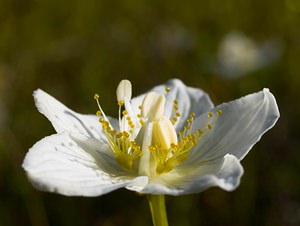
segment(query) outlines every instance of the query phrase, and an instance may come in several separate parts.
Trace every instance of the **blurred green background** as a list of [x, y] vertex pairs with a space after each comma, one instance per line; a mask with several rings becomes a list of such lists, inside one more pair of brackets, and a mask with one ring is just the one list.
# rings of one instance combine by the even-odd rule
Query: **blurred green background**
[[[119, 81], [124, 78], [131, 79], [135, 96], [174, 77], [182, 79], [187, 85], [199, 87], [209, 93], [216, 105], [265, 88], [269, 87], [277, 99], [281, 114], [281, 118], [273, 129], [267, 133], [242, 162], [245, 170], [240, 187], [233, 192], [226, 192], [216, 187], [198, 194], [166, 198], [170, 226], [194, 225], [223, 226], [283, 225], [287, 226], [300, 225], [300, 142], [299, 138], [300, 122], [300, 76], [300, 4], [298, 0], [268, 0], [186, 1], [168, 0], [164, 1], [136, 0], [119, 1], [67, 0], [0, 0], [0, 225], [30, 225], [34, 226], [87, 225], [95, 226], [152, 225], [146, 198], [124, 189], [96, 198], [72, 198], [37, 191], [30, 185], [21, 167], [25, 154], [32, 145], [45, 136], [54, 133], [52, 126], [35, 108], [31, 92], [38, 88], [42, 88], [74, 110], [84, 113], [94, 113], [97, 109], [93, 97], [94, 92], [100, 92], [102, 106], [109, 115], [116, 116], [117, 108], [115, 97], [115, 89]], [[233, 32], [239, 32], [250, 39], [256, 61], [233, 77], [223, 75], [225, 70], [217, 66], [224, 57], [219, 51], [225, 36]], [[266, 50], [261, 46], [273, 40], [277, 43]], [[237, 58], [247, 57], [247, 51], [242, 48]], [[272, 58], [272, 54], [277, 55], [270, 63], [258, 64], [265, 59]], [[245, 67], [242, 60], [230, 67]]]

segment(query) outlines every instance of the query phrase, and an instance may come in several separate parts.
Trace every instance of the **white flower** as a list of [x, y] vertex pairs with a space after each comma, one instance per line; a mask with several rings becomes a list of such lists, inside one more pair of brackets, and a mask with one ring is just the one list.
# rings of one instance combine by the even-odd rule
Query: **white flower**
[[251, 38], [240, 32], [229, 32], [223, 39], [219, 47], [217, 57], [218, 65], [218, 72], [223, 76], [231, 79], [239, 77], [251, 72], [269, 65], [278, 59], [280, 55], [282, 47], [279, 41], [274, 39], [269, 40], [262, 43], [257, 43]]
[[268, 89], [241, 98], [237, 100], [214, 107], [208, 95], [202, 90], [185, 86], [180, 80], [174, 79], [163, 85], [155, 87], [148, 93], [131, 99], [131, 83], [127, 80], [123, 80], [117, 88], [117, 97], [119, 109], [119, 120], [105, 116], [99, 102], [99, 95], [94, 95], [100, 108], [96, 115], [85, 115], [74, 112], [40, 89], [33, 93], [38, 110], [50, 120], [57, 133], [43, 139], [35, 144], [26, 155], [23, 166], [31, 182], [39, 189], [71, 196], [98, 196], [123, 187], [142, 193], [157, 194], [179, 195], [199, 192], [213, 186], [217, 186], [228, 191], [235, 189], [239, 184], [243, 171], [240, 162], [256, 142], [260, 140], [261, 136], [274, 125], [279, 117], [279, 113], [275, 99]]

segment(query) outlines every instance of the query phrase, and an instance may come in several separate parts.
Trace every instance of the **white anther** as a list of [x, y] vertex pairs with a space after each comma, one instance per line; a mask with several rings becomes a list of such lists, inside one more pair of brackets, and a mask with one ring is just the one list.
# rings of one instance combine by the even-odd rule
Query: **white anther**
[[170, 120], [165, 117], [166, 116], [160, 116], [162, 117], [158, 119], [153, 122], [152, 144], [153, 145], [158, 145], [162, 147], [162, 148], [166, 150], [170, 148], [171, 144], [177, 144], [177, 137], [176, 132], [173, 125]]
[[151, 92], [147, 94], [144, 99], [142, 105], [141, 113], [142, 117], [147, 118], [151, 121], [152, 121], [159, 118], [163, 115], [166, 101], [164, 96], [155, 92]]
[[117, 93], [117, 98], [118, 102], [120, 102], [126, 100], [130, 100], [132, 95], [132, 88], [131, 84], [129, 80], [122, 80], [119, 84], [117, 88], [116, 95]]

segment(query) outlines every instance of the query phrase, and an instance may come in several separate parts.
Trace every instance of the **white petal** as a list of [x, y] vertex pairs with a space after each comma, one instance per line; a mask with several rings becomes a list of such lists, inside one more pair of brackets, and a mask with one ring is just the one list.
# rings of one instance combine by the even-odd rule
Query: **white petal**
[[[190, 153], [188, 161], [197, 160], [199, 158], [205, 160], [205, 161], [221, 157], [228, 153], [234, 155], [241, 160], [249, 151], [255, 143], [259, 141], [262, 135], [272, 127], [273, 127], [279, 117], [279, 113], [275, 98], [269, 91], [268, 89], [264, 89], [263, 91], [249, 95], [234, 101], [217, 106], [212, 112], [222, 109], [223, 113], [212, 126], [211, 130], [201, 138], [198, 144]], [[195, 130], [204, 126], [208, 116], [205, 114], [196, 119], [193, 128]]]
[[96, 196], [101, 195], [125, 186], [137, 186], [147, 179], [143, 177], [135, 178], [135, 175], [129, 175], [124, 171], [106, 154], [98, 150], [96, 145], [92, 142], [81, 143], [70, 138], [67, 133], [53, 135], [45, 138], [35, 144], [29, 151], [26, 156], [22, 165], [26, 172], [30, 180], [38, 189], [46, 191], [53, 192], [69, 196]]
[[181, 195], [186, 194], [197, 193], [205, 190], [213, 186], [217, 186], [225, 190], [230, 191], [234, 190], [240, 183], [240, 179], [243, 173], [243, 169], [238, 160], [235, 156], [231, 155], [226, 155], [225, 157], [217, 161], [211, 162], [207, 165], [199, 166], [182, 167], [160, 177], [158, 181], [154, 181], [149, 183], [142, 192], [143, 193], [159, 194], [176, 195]]
[[[55, 129], [58, 133], [66, 131], [69, 132], [76, 132], [84, 134], [84, 135], [99, 139], [103, 141], [103, 143], [107, 143], [107, 140], [100, 124], [96, 115], [85, 115], [77, 113], [73, 111], [45, 92], [39, 89], [33, 94], [37, 108], [43, 114], [49, 119]], [[118, 124], [115, 119], [110, 119], [110, 121], [114, 126]]]
[[[164, 115], [168, 118], [172, 117], [173, 110], [173, 102], [176, 98], [178, 101], [178, 111], [181, 115], [178, 122], [175, 125], [176, 131], [181, 130], [190, 114], [190, 113], [194, 112], [197, 116], [207, 111], [213, 107], [213, 103], [211, 101], [209, 97], [203, 90], [186, 86], [181, 80], [177, 79], [170, 79], [167, 83], [157, 86], [150, 90], [150, 92], [153, 91], [157, 92], [166, 96], [166, 103]], [[138, 112], [138, 106], [142, 104], [142, 101], [145, 95], [144, 94], [132, 99], [132, 104], [136, 110], [136, 114], [140, 113]], [[167, 94], [165, 90], [166, 86], [170, 88], [170, 90]]]

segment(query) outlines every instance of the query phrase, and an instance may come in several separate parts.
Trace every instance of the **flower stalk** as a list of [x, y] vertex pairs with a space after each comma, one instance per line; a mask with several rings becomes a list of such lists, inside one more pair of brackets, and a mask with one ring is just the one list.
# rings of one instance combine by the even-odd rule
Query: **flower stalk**
[[166, 210], [165, 201], [165, 196], [163, 195], [152, 195], [148, 194], [147, 197], [149, 204], [151, 212], [153, 224], [155, 226], [168, 226], [168, 222]]

